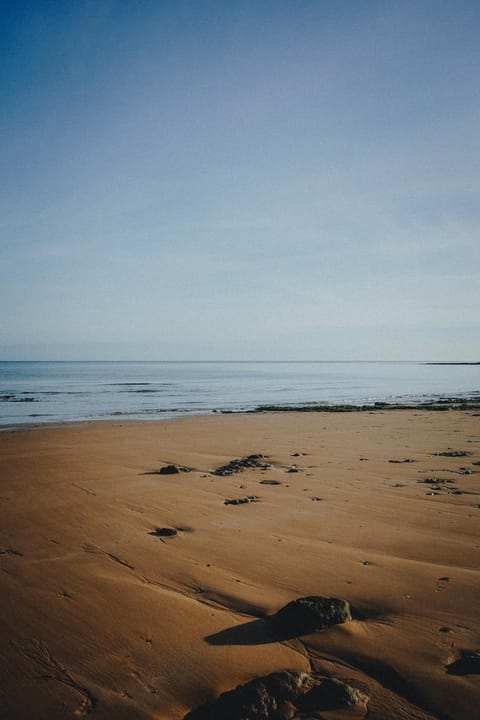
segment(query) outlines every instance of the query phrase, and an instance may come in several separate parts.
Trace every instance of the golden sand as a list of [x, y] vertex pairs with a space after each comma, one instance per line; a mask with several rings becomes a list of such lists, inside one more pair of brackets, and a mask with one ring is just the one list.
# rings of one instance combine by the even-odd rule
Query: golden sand
[[[479, 649], [480, 465], [479, 418], [468, 412], [378, 411], [347, 414], [301, 413], [216, 416], [154, 423], [98, 423], [0, 433], [0, 491], [2, 515], [0, 530], [0, 714], [1, 720], [53, 720], [87, 715], [100, 720], [181, 719], [191, 709], [247, 680], [279, 670], [309, 670], [348, 680], [370, 696], [368, 720], [471, 719], [479, 716], [480, 675], [448, 673], [447, 668], [463, 651]], [[357, 612], [354, 621], [298, 639], [274, 643], [261, 620], [295, 597], [315, 594], [346, 598]], [[211, 474], [220, 465], [256, 452], [264, 455], [270, 469], [252, 468], [224, 477]], [[191, 467], [192, 471], [160, 476], [156, 471], [168, 463]], [[224, 500], [258, 495], [258, 502], [225, 506]], [[154, 530], [165, 527], [178, 529], [174, 537], [155, 537]], [[330, 710], [321, 716], [332, 720], [359, 716]], [[432, 477], [455, 482], [439, 484], [439, 491], [420, 481]], [[449, 450], [467, 450], [467, 457], [445, 457], [434, 454]], [[280, 481], [278, 485], [261, 484], [265, 479]], [[301, 471], [286, 472], [295, 463]]]

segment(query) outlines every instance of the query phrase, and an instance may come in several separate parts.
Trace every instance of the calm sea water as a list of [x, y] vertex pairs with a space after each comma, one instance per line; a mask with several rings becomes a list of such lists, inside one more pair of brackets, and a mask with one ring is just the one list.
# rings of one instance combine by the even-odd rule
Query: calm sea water
[[430, 365], [417, 362], [136, 362], [0, 362], [0, 426], [115, 418], [136, 419], [159, 419], [191, 414], [205, 414], [220, 410], [239, 411], [253, 408], [260, 404], [351, 403], [360, 404], [375, 401], [402, 402], [454, 396], [480, 396], [480, 366], [456, 365]]

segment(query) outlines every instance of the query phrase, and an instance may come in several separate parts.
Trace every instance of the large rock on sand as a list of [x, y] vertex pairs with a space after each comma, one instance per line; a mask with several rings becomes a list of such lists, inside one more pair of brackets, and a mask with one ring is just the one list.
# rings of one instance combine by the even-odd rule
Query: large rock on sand
[[221, 695], [216, 699], [187, 714], [183, 720], [292, 720], [298, 717], [310, 717], [310, 713], [317, 713], [323, 710], [357, 708], [364, 711], [355, 717], [364, 717], [369, 699], [364, 693], [340, 680], [316, 676], [301, 672], [277, 672], [264, 677], [257, 678]]
[[215, 700], [202, 706], [186, 715], [183, 720], [289, 720], [294, 717], [296, 700], [306, 693], [309, 676], [305, 673], [295, 672], [278, 672], [252, 681], [225, 693]]
[[281, 631], [296, 636], [303, 635], [322, 630], [334, 625], [344, 623], [352, 619], [349, 603], [345, 600], [331, 597], [309, 596], [294, 600], [279, 610], [272, 618], [272, 623]]

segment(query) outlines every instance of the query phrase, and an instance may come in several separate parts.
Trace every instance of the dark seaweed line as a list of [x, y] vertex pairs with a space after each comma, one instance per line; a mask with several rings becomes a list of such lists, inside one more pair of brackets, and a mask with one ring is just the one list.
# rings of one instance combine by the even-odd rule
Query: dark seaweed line
[[350, 404], [319, 404], [297, 405], [278, 405], [274, 404], [262, 405], [246, 412], [251, 413], [274, 412], [327, 412], [331, 413], [346, 412], [363, 412], [379, 410], [424, 410], [433, 411], [466, 410], [480, 409], [480, 399], [471, 397], [473, 398], [452, 398], [436, 400], [437, 401], [414, 403], [398, 403], [376, 402], [369, 404], [356, 405]]

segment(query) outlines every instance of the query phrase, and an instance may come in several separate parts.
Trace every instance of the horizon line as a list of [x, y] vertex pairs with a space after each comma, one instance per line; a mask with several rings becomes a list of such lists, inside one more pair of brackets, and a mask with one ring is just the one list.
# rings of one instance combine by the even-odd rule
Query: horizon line
[[118, 363], [194, 363], [198, 364], [219, 363], [243, 364], [254, 363], [372, 363], [376, 362], [387, 363], [420, 363], [453, 364], [480, 365], [480, 361], [470, 360], [420, 359], [366, 359], [295, 359], [228, 359], [215, 359], [197, 360], [177, 359], [173, 360], [159, 359], [152, 360], [138, 359], [32, 359], [4, 359], [0, 358], [0, 363], [27, 363], [31, 362], [42, 363]]

